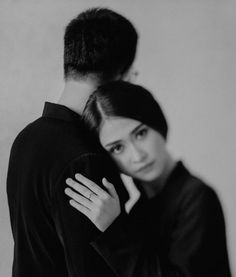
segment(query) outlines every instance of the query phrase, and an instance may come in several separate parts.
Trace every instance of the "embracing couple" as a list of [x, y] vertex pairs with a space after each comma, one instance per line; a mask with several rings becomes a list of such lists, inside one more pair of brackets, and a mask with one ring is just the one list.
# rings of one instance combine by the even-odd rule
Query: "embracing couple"
[[[65, 277], [102, 276], [165, 277], [169, 276], [190, 277], [230, 277], [230, 273], [226, 242], [224, 217], [219, 199], [213, 189], [188, 171], [181, 161], [175, 161], [166, 146], [168, 134], [168, 123], [160, 106], [149, 91], [140, 86], [132, 84], [137, 74], [133, 65], [137, 48], [138, 35], [131, 22], [119, 14], [108, 9], [96, 8], [85, 11], [72, 20], [66, 28], [64, 38], [64, 69], [65, 87], [58, 103], [46, 103], [41, 117], [26, 127], [16, 138], [11, 150], [7, 182], [7, 190], [14, 243], [13, 277]], [[120, 178], [120, 172], [130, 176], [140, 192], [140, 197], [128, 214], [124, 208], [129, 196]]]

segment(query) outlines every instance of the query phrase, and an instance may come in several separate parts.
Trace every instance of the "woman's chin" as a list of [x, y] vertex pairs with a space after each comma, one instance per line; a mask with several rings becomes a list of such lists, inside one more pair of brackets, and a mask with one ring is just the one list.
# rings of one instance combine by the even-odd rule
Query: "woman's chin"
[[161, 174], [162, 169], [158, 170], [155, 166], [154, 168], [153, 166], [149, 168], [139, 172], [129, 172], [122, 170], [121, 172], [126, 175], [132, 178], [136, 179], [140, 181], [147, 182], [152, 182], [159, 179]]
[[153, 171], [154, 172], [150, 172], [145, 174], [138, 174], [132, 178], [138, 179], [139, 181], [148, 182], [152, 182], [156, 180], [158, 180], [158, 179], [160, 176], [159, 172]]

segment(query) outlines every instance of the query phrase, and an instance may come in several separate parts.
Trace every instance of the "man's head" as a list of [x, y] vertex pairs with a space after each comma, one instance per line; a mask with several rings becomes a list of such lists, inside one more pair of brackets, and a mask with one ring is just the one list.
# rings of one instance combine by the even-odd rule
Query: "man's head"
[[86, 78], [90, 76], [95, 77], [100, 84], [114, 79], [121, 78], [130, 68], [135, 58], [138, 35], [134, 27], [131, 22], [119, 14], [108, 9], [98, 8], [92, 8], [80, 14], [69, 23], [65, 30], [64, 43], [64, 74], [65, 80], [78, 80]]

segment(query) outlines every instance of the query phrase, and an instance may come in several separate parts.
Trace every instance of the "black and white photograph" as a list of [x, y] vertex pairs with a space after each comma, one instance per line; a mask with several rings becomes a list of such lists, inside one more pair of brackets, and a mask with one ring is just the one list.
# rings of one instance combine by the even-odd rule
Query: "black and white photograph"
[[86, 0], [0, 0], [0, 80], [1, 84], [0, 101], [0, 174], [1, 178], [0, 205], [0, 276], [5, 277], [182, 277], [236, 277], [236, 174], [236, 77], [236, 2], [232, 0], [191, 0], [149, 0]]

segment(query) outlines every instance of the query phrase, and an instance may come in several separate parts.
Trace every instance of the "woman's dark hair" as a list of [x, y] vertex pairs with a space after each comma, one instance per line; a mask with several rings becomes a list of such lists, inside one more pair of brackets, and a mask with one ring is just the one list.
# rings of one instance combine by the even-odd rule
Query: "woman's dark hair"
[[83, 114], [83, 119], [93, 133], [98, 136], [101, 125], [106, 118], [113, 117], [119, 117], [130, 118], [141, 122], [149, 126], [158, 132], [166, 139], [167, 137], [168, 127], [166, 119], [159, 104], [158, 103], [150, 92], [141, 86], [122, 81], [113, 81], [99, 87], [90, 97], [87, 102]]
[[77, 79], [88, 75], [89, 74], [94, 74], [100, 81], [100, 83], [110, 81], [115, 78], [119, 74], [124, 74], [131, 66], [135, 58], [138, 35], [132, 23], [127, 19], [121, 15], [109, 9], [103, 8], [92, 8], [81, 13], [68, 24], [65, 31], [64, 40], [64, 75], [65, 79]]

